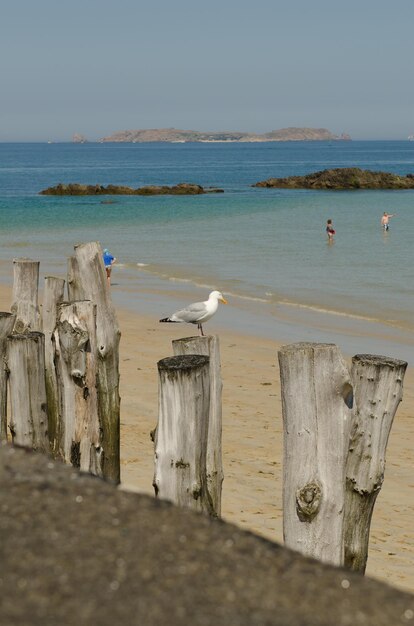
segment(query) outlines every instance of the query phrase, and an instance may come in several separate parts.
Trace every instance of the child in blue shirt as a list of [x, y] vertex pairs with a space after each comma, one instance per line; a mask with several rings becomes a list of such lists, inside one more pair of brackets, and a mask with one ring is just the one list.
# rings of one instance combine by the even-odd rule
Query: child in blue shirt
[[111, 282], [111, 276], [112, 266], [113, 264], [116, 260], [117, 259], [110, 254], [108, 249], [104, 249], [103, 254], [103, 260], [106, 272], [107, 279], [107, 283], [108, 287], [110, 286]]

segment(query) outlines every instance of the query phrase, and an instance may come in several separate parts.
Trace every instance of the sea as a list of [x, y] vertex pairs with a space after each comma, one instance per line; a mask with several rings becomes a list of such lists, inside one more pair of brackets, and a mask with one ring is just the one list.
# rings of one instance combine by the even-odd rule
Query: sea
[[[220, 289], [228, 301], [209, 323], [211, 333], [223, 328], [284, 341], [317, 341], [338, 343], [347, 355], [363, 352], [381, 354], [414, 362], [414, 292], [413, 288], [414, 190], [333, 191], [254, 188], [252, 184], [268, 178], [304, 174], [333, 167], [354, 167], [414, 175], [414, 141], [317, 141], [311, 142], [227, 143], [84, 143], [0, 143], [0, 280], [11, 284], [13, 272], [12, 259], [22, 257], [40, 260], [41, 284], [45, 275], [65, 276], [67, 259], [78, 242], [98, 241], [116, 257], [111, 290], [115, 304], [153, 316], [155, 321], [188, 303], [206, 299], [212, 289]], [[58, 197], [38, 195], [41, 190], [58, 183], [115, 184], [137, 187], [152, 184], [173, 185], [184, 181], [221, 189], [225, 192], [191, 196], [115, 196]], [[332, 219], [336, 233], [333, 245], [328, 243], [325, 230], [327, 219]], [[384, 211], [393, 214], [388, 233], [382, 230], [379, 222]]]

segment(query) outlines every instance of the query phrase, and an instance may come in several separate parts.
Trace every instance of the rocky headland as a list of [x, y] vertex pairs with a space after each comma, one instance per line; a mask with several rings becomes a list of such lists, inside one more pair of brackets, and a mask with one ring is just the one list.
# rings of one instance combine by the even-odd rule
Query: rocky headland
[[363, 170], [359, 168], [336, 168], [316, 172], [303, 176], [293, 176], [282, 178], [272, 178], [255, 183], [252, 187], [277, 188], [302, 189], [327, 189], [332, 190], [367, 189], [414, 189], [414, 174], [403, 175], [399, 175], [386, 172], [379, 172], [367, 170]]
[[181, 183], [174, 186], [160, 186], [152, 185], [140, 187], [135, 189], [130, 187], [117, 185], [109, 185], [105, 186], [99, 185], [87, 185], [74, 183], [66, 184], [61, 183], [55, 186], [40, 191], [40, 195], [67, 196], [112, 195], [141, 195], [145, 196], [164, 195], [199, 195], [209, 193], [222, 193], [223, 189], [211, 188], [205, 188], [199, 185], [190, 183]]
[[205, 132], [189, 130], [182, 130], [173, 128], [161, 129], [151, 129], [125, 130], [117, 132], [100, 140], [102, 142], [130, 142], [134, 143], [155, 142], [166, 142], [175, 143], [198, 142], [204, 143], [219, 142], [259, 142], [282, 141], [321, 141], [328, 140], [332, 141], [341, 140], [351, 140], [350, 136], [344, 133], [339, 136], [324, 128], [303, 128], [292, 127], [272, 131], [262, 134], [232, 131], [219, 131]]

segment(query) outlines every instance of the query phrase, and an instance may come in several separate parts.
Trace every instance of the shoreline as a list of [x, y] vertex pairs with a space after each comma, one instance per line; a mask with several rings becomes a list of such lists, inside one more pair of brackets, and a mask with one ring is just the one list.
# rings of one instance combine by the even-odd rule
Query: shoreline
[[[223, 485], [223, 519], [279, 543], [283, 542], [282, 519], [282, 423], [277, 351], [282, 343], [291, 343], [285, 335], [275, 339], [229, 329], [219, 313], [228, 307], [222, 307], [206, 331], [220, 334], [223, 385], [223, 460], [225, 477]], [[172, 354], [171, 340], [195, 334], [192, 326], [177, 324], [159, 325], [157, 317], [143, 307], [143, 312], [137, 314], [135, 301], [132, 311], [115, 304], [122, 334], [120, 347], [121, 397], [121, 465], [122, 487], [153, 495], [153, 446], [149, 434], [156, 424], [158, 408], [158, 386], [157, 361]], [[414, 554], [411, 511], [414, 503], [412, 472], [414, 457], [412, 438], [414, 407], [414, 373], [408, 368], [405, 380], [403, 400], [397, 412], [389, 440], [384, 484], [376, 503], [373, 516], [367, 574], [407, 591], [414, 589]], [[166, 294], [145, 291], [137, 301], [145, 301], [149, 309], [148, 297], [151, 296], [151, 306], [168, 306], [182, 297], [180, 293], [166, 300]], [[9, 311], [11, 299], [11, 285], [0, 284], [0, 305]]]
[[[324, 306], [273, 298], [270, 293], [262, 297], [234, 292], [221, 288], [228, 302], [228, 306], [220, 306], [217, 314], [208, 327], [209, 332], [229, 331], [258, 338], [267, 338], [280, 343], [282, 336], [284, 343], [307, 341], [338, 344], [346, 358], [358, 353], [380, 354], [407, 361], [409, 365], [414, 365], [414, 327], [401, 320], [384, 319], [337, 309], [331, 309]], [[115, 264], [111, 289], [114, 306], [134, 314], [149, 316], [156, 321], [191, 302], [207, 299], [209, 291], [220, 288], [212, 281], [204, 285], [189, 278], [179, 278], [150, 272], [145, 269], [146, 265], [138, 263], [138, 273], [124, 272], [125, 264]], [[44, 277], [49, 276], [66, 277], [66, 262], [55, 263], [43, 259], [40, 264], [39, 295], [41, 300]], [[0, 285], [12, 288], [13, 274], [13, 262], [0, 260]], [[192, 325], [184, 325], [188, 333], [194, 332]]]
[[[326, 343], [336, 343], [347, 357], [360, 353], [380, 354], [407, 361], [410, 365], [414, 365], [414, 335], [409, 328], [386, 321], [340, 311], [334, 311], [304, 304], [280, 301], [274, 302], [257, 297], [236, 294], [222, 289], [229, 306], [220, 306], [215, 318], [209, 323], [208, 332], [215, 333], [228, 331], [263, 339], [267, 338], [278, 342], [291, 343], [299, 341], [310, 341]], [[156, 321], [183, 307], [188, 303], [206, 299], [209, 292], [216, 288], [213, 284], [197, 285], [190, 280], [162, 278], [143, 272], [129, 279], [115, 268], [113, 273], [112, 294], [115, 305], [132, 313], [151, 315]], [[193, 331], [190, 325], [183, 332], [191, 335]]]

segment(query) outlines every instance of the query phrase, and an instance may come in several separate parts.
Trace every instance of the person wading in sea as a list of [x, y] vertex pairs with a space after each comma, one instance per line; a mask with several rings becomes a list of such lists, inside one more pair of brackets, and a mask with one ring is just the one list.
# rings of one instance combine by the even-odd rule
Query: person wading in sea
[[389, 214], [386, 212], [384, 212], [382, 217], [381, 218], [381, 224], [383, 228], [384, 231], [388, 231], [389, 229], [389, 219], [395, 215], [393, 214]]
[[334, 228], [333, 229], [333, 224], [331, 219], [328, 219], [327, 222], [326, 228], [326, 232], [328, 236], [328, 241], [331, 242], [333, 241], [334, 236], [336, 232]]

